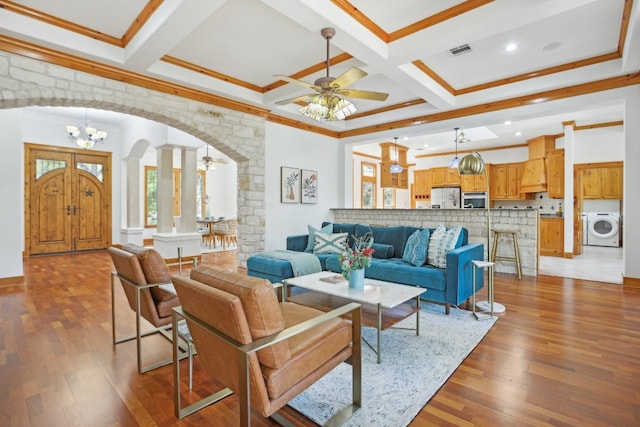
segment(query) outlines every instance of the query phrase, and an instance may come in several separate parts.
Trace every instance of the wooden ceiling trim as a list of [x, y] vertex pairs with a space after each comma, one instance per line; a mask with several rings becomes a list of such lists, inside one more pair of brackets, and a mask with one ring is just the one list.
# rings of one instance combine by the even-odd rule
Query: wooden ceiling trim
[[362, 12], [347, 0], [332, 0], [333, 3], [348, 15], [385, 43], [390, 43], [398, 40], [420, 31], [448, 20], [494, 1], [495, 0], [469, 0], [409, 25], [392, 32], [388, 33]]
[[131, 24], [125, 33], [122, 38], [120, 38], [100, 32], [42, 12], [7, 0], [0, 0], [0, 8], [29, 17], [36, 20], [97, 40], [122, 48], [126, 47], [128, 44], [157, 9], [162, 4], [164, 0], [150, 0], [141, 12]]
[[607, 90], [640, 84], [640, 72], [616, 77], [537, 93], [458, 109], [390, 122], [360, 128], [347, 131], [339, 132], [339, 138], [351, 137], [412, 126], [479, 114], [546, 102]]
[[262, 89], [261, 87], [225, 74], [217, 72], [171, 56], [165, 55], [160, 59], [163, 61], [204, 75], [252, 90], [261, 93]]
[[436, 73], [428, 67], [420, 60], [416, 60], [411, 63], [415, 66], [430, 77], [451, 94], [454, 95], [456, 94], [456, 90], [450, 85], [441, 77]]
[[311, 124], [293, 119], [281, 116], [271, 113], [266, 116], [266, 120], [271, 122], [280, 124], [291, 127], [319, 134], [338, 139], [338, 132]]
[[389, 34], [387, 43], [393, 42], [430, 27], [441, 23], [480, 7], [484, 6], [494, 1], [495, 0], [468, 0], [436, 14], [423, 19], [410, 25], [395, 31]]
[[352, 18], [385, 43], [389, 43], [389, 34], [347, 0], [331, 0], [335, 5]]
[[129, 27], [123, 36], [121, 40], [122, 46], [126, 47], [140, 30], [153, 14], [162, 4], [165, 0], [149, 0], [143, 9], [134, 20]]
[[269, 110], [186, 87], [111, 66], [106, 65], [77, 56], [72, 55], [5, 36], [0, 34], [0, 49], [5, 51], [88, 73], [153, 90], [178, 96], [258, 116], [265, 117], [269, 116]]
[[398, 109], [406, 108], [411, 106], [418, 105], [426, 103], [425, 99], [416, 99], [392, 105], [375, 109], [360, 113], [356, 113], [349, 116], [344, 119], [346, 120], [350, 120], [365, 117], [390, 111]]
[[609, 61], [618, 59], [622, 56], [616, 51], [610, 53], [601, 55], [594, 57], [568, 63], [531, 72], [509, 77], [491, 82], [481, 84], [457, 90], [452, 93], [457, 96], [483, 90], [514, 83], [538, 77], [576, 69], [587, 66]]
[[[457, 154], [465, 154], [475, 152], [483, 152], [499, 150], [518, 148], [528, 147], [528, 143], [523, 143], [519, 144], [515, 144], [503, 146], [495, 147], [489, 147], [483, 148], [462, 150], [458, 149]], [[456, 154], [455, 150], [448, 152], [443, 152], [427, 154], [419, 154], [414, 156], [416, 159], [421, 158], [425, 158], [441, 156], [447, 156]]]
[[[326, 69], [326, 62], [322, 61], [321, 63], [318, 63], [307, 68], [297, 72], [289, 76], [290, 78], [297, 79], [302, 79], [309, 75]], [[351, 59], [354, 57], [347, 53], [343, 53], [329, 59], [329, 65], [331, 66], [336, 65]], [[279, 80], [261, 88], [261, 92], [264, 93], [285, 85], [289, 83], [282, 80]]]
[[577, 131], [583, 130], [587, 130], [600, 128], [611, 127], [621, 126], [625, 125], [623, 120], [618, 120], [620, 121], [605, 122], [585, 125], [576, 125], [574, 121], [573, 129]]
[[353, 155], [362, 156], [360, 157], [370, 158], [374, 160], [381, 161], [381, 157], [380, 156], [376, 156], [369, 154], [356, 151], [353, 151]]
[[618, 53], [622, 56], [623, 51], [628, 31], [628, 27], [630, 23], [630, 19], [631, 11], [633, 4], [633, 0], [625, 0], [625, 4], [624, 6], [623, 13], [621, 21], [621, 25], [618, 44]]

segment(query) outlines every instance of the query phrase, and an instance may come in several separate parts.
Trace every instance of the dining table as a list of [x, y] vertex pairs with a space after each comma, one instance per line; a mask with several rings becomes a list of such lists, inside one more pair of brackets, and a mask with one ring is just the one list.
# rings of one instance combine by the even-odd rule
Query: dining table
[[208, 229], [208, 243], [209, 249], [212, 249], [212, 246], [214, 241], [213, 228], [214, 224], [216, 224], [224, 221], [225, 220], [224, 216], [219, 218], [207, 218], [197, 219], [197, 223], [200, 224], [206, 225]]

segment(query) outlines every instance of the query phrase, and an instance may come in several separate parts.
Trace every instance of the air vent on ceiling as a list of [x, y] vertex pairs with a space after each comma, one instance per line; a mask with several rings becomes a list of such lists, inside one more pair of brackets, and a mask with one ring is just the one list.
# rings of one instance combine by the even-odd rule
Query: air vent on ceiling
[[466, 53], [471, 52], [471, 48], [468, 44], [464, 44], [459, 46], [458, 46], [449, 50], [452, 55], [457, 56]]

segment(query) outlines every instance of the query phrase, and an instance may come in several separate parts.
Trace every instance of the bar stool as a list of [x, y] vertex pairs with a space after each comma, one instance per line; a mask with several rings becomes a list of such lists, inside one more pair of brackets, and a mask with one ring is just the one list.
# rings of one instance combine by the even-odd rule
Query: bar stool
[[[511, 225], [502, 225], [493, 228], [494, 236], [493, 247], [492, 245], [491, 262], [495, 262], [496, 260], [511, 261], [515, 261], [519, 281], [522, 279], [522, 270], [520, 254], [517, 238], [517, 234], [519, 231], [519, 227]], [[514, 256], [497, 256], [497, 251], [500, 238], [503, 235], [510, 235], [511, 235], [513, 244]]]

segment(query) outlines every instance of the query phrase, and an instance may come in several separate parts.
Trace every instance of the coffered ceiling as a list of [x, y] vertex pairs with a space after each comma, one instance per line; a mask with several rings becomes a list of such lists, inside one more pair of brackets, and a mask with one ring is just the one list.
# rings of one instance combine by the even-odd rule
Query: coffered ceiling
[[[0, 49], [59, 63], [60, 53], [72, 59], [71, 63], [83, 70], [95, 63], [103, 64], [144, 85], [144, 76], [206, 94], [212, 104], [247, 110], [277, 122], [311, 129], [352, 143], [376, 143], [397, 136], [410, 138], [402, 142], [419, 153], [431, 134], [433, 152], [452, 150], [450, 137], [437, 144], [435, 135], [453, 134], [453, 127], [465, 128], [478, 147], [517, 144], [537, 135], [562, 133], [562, 122], [575, 120], [578, 126], [623, 120], [623, 106], [618, 88], [640, 83], [640, 13], [634, 0], [441, 0], [433, 3], [422, 0], [192, 0], [68, 0], [46, 1], [38, 0], [0, 1]], [[309, 93], [308, 89], [275, 78], [279, 74], [310, 82], [324, 75], [325, 41], [319, 34], [323, 26], [337, 29], [331, 43], [331, 75], [335, 77], [353, 66], [369, 73], [349, 88], [390, 93], [386, 102], [351, 99], [359, 111], [344, 121], [322, 123], [300, 116], [297, 104], [277, 105], [277, 101]], [[464, 52], [456, 55], [450, 52], [456, 48]], [[507, 51], [508, 44], [515, 44], [515, 50]]]

